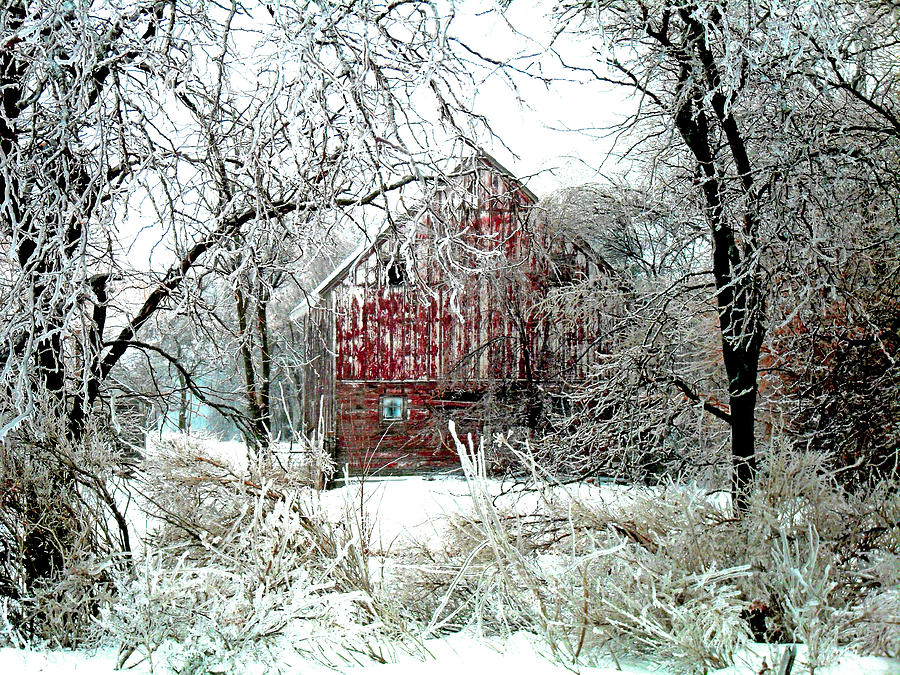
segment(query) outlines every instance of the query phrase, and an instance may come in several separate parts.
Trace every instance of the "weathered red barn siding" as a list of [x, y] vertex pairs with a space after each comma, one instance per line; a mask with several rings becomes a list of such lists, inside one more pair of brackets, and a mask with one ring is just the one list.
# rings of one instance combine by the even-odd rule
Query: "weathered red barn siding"
[[[336, 458], [339, 465], [347, 464], [350, 473], [388, 473], [426, 471], [455, 465], [458, 461], [456, 452], [446, 431], [435, 427], [432, 417], [440, 382], [393, 382], [375, 381], [371, 382], [338, 382], [336, 389], [337, 418], [340, 437]], [[386, 395], [406, 396], [408, 404], [408, 418], [402, 422], [384, 423], [379, 419], [379, 399]]]
[[[477, 392], [490, 382], [548, 379], [565, 370], [568, 377], [578, 377], [585, 345], [593, 335], [592, 327], [582, 324], [563, 331], [542, 316], [538, 306], [556, 280], [551, 260], [566, 258], [578, 273], [587, 273], [592, 261], [572, 242], [557, 241], [546, 230], [529, 231], [526, 216], [533, 197], [490, 162], [480, 161], [453, 185], [441, 190], [420, 215], [411, 239], [385, 236], [342, 275], [320, 289], [319, 306], [308, 314], [307, 344], [315, 344], [308, 355], [307, 426], [312, 426], [320, 415], [336, 442], [338, 461], [357, 471], [389, 465], [392, 472], [452, 465], [457, 461], [454, 451], [428, 426], [436, 392], [448, 386]], [[476, 270], [494, 257], [501, 261], [494, 270], [468, 272], [458, 269], [451, 275], [441, 268], [440, 229], [450, 227], [457, 235], [454, 263]], [[394, 394], [408, 397], [409, 418], [402, 423], [384, 424], [379, 417], [379, 397]], [[401, 285], [388, 284], [386, 262], [392, 260], [406, 265], [409, 281]], [[401, 260], [396, 257], [400, 242], [407, 247]]]
[[325, 435], [327, 441], [333, 443], [335, 439], [336, 426], [335, 395], [335, 327], [334, 316], [329, 299], [325, 299], [324, 305], [311, 309], [304, 322], [304, 333], [305, 337], [304, 352], [305, 362], [303, 386], [304, 418], [305, 431], [309, 433], [314, 432]]

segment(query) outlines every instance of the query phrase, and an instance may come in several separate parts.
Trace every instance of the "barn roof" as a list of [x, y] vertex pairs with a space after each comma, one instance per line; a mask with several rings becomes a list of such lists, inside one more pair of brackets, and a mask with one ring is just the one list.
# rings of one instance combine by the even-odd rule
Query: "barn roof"
[[[307, 297], [290, 312], [290, 319], [296, 321], [303, 317], [310, 309], [316, 307], [325, 293], [341, 282], [355, 266], [375, 250], [391, 227], [391, 220], [386, 218], [381, 225], [376, 235], [372, 237], [366, 234], [364, 240], [326, 276]], [[532, 203], [537, 203], [538, 197], [511, 172], [490, 154], [480, 149], [468, 161], [481, 160], [504, 177], [509, 179], [517, 184]], [[467, 160], [463, 160], [450, 175], [461, 173]], [[414, 219], [419, 218], [426, 207], [419, 213], [415, 214]]]

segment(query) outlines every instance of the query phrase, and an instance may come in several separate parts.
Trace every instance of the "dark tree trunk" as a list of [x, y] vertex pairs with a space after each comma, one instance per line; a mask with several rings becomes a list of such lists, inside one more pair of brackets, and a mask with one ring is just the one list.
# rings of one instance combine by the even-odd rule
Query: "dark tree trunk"
[[180, 389], [178, 421], [178, 427], [179, 431], [185, 433], [189, 431], [189, 423], [188, 414], [189, 400], [188, 381], [184, 374], [178, 370], [178, 377]]
[[257, 296], [257, 328], [259, 335], [260, 366], [261, 374], [259, 385], [259, 397], [260, 427], [267, 439], [272, 433], [271, 392], [271, 353], [267, 309], [268, 311], [268, 293], [261, 283]]
[[747, 497], [756, 472], [757, 464], [755, 453], [755, 416], [756, 392], [752, 391], [742, 396], [730, 396], [733, 468], [732, 491], [738, 509], [744, 511], [747, 507]]
[[[268, 355], [267, 332], [265, 333], [266, 341], [261, 347], [263, 358], [263, 374], [260, 382], [257, 382], [256, 369], [253, 358], [253, 330], [249, 320], [250, 304], [243, 291], [239, 287], [235, 292], [238, 325], [241, 343], [241, 353], [245, 383], [245, 392], [250, 419], [250, 431], [248, 440], [257, 454], [256, 459], [260, 459], [259, 455], [267, 445], [269, 433], [268, 424], [268, 392], [263, 393], [263, 388], [268, 387], [266, 370], [269, 366]], [[260, 322], [259, 312], [257, 316], [258, 327], [261, 331], [267, 327], [265, 321]], [[265, 309], [258, 310], [264, 315]]]
[[[694, 18], [689, 7], [679, 11], [687, 27], [686, 42], [680, 45], [670, 43], [666, 34], [654, 32], [648, 28], [648, 34], [669, 50], [680, 65], [678, 98], [679, 105], [674, 114], [675, 125], [696, 162], [713, 246], [712, 260], [724, 364], [727, 376], [730, 408], [733, 500], [739, 511], [746, 510], [750, 488], [756, 472], [755, 413], [758, 390], [758, 371], [760, 352], [765, 331], [764, 318], [765, 306], [760, 284], [752, 262], [757, 251], [756, 236], [758, 225], [752, 170], [745, 141], [724, 94], [719, 91], [720, 79], [713, 56], [707, 45], [702, 27]], [[725, 212], [724, 176], [729, 166], [739, 173], [743, 201], [743, 221], [738, 228]], [[717, 125], [725, 140], [730, 163], [721, 156], [724, 150], [713, 137], [713, 125]]]

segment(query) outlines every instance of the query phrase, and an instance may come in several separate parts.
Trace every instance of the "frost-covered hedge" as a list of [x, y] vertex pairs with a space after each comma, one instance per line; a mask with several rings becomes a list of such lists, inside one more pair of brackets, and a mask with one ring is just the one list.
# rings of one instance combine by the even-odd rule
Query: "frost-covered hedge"
[[[242, 671], [247, 663], [280, 660], [287, 649], [336, 667], [358, 659], [389, 660], [395, 649], [415, 650], [427, 638], [468, 628], [503, 637], [524, 630], [542, 637], [548, 653], [562, 662], [588, 664], [631, 658], [659, 662], [672, 671], [700, 673], [729, 665], [750, 641], [804, 642], [803, 665], [812, 671], [847, 646], [869, 654], [900, 656], [900, 593], [900, 499], [896, 485], [882, 482], [852, 493], [836, 481], [825, 457], [791, 450], [773, 452], [762, 467], [747, 513], [735, 514], [726, 496], [689, 483], [665, 483], [656, 487], [560, 485], [532, 464], [532, 479], [511, 489], [487, 478], [483, 453], [460, 444], [467, 491], [441, 524], [428, 523], [440, 535], [384, 541], [374, 535], [380, 511], [367, 498], [372, 487], [364, 481], [327, 495], [312, 489], [301, 474], [271, 470], [258, 477], [211, 454], [203, 441], [175, 438], [160, 445], [129, 480], [133, 499], [149, 523], [130, 567], [95, 558], [90, 561], [109, 580], [79, 625], [92, 625], [95, 637], [121, 644], [123, 666], [149, 658], [179, 672]], [[71, 575], [64, 580], [71, 591], [92, 588]]]

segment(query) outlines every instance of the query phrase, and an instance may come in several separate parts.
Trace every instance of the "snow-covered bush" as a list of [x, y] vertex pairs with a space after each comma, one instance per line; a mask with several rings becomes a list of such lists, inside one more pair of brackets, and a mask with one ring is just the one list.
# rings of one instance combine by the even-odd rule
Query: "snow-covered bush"
[[846, 493], [815, 455], [801, 455], [792, 450], [773, 453], [763, 468], [748, 511], [735, 517], [726, 494], [710, 493], [695, 484], [669, 482], [652, 487], [565, 485], [556, 483], [527, 457], [520, 458], [532, 470], [531, 484], [502, 490], [486, 477], [485, 456], [470, 445], [461, 451], [471, 509], [450, 515], [441, 536], [417, 544], [376, 539], [378, 511], [372, 511], [365, 480], [331, 494], [319, 493], [289, 471], [273, 472], [262, 480], [210, 455], [200, 441], [174, 440], [149, 454], [145, 466], [132, 480], [142, 507], [155, 518], [133, 572], [116, 574], [116, 601], [107, 603], [100, 624], [124, 646], [123, 663], [149, 656], [180, 671], [245, 670], [248, 662], [271, 661], [287, 645], [334, 666], [357, 655], [386, 660], [398, 648], [415, 649], [416, 641], [474, 626], [485, 634], [509, 635], [523, 630], [542, 636], [548, 652], [563, 663], [592, 664], [612, 656], [657, 661], [673, 672], [700, 673], [729, 665], [750, 638], [806, 643], [805, 664], [810, 670], [826, 663], [837, 647], [850, 644], [869, 653], [897, 653], [899, 499], [895, 488], [881, 484], [864, 493]]
[[837, 645], [853, 645], [865, 653], [896, 656], [900, 647], [900, 627], [895, 618], [900, 615], [897, 563], [900, 558], [900, 496], [896, 482], [886, 478], [853, 491], [838, 481], [827, 454], [776, 448], [767, 458], [758, 478], [748, 512], [744, 515], [732, 557], [742, 556], [754, 566], [755, 573], [743, 587], [744, 593], [764, 608], [766, 625], [762, 639], [806, 642], [810, 669], [826, 663]]
[[227, 461], [211, 457], [201, 440], [175, 437], [159, 445], [148, 458], [144, 469], [136, 478], [145, 510], [157, 518], [158, 526], [147, 535], [143, 555], [132, 572], [117, 577], [117, 599], [103, 614], [102, 625], [122, 646], [122, 664], [156, 655], [180, 672], [206, 672], [211, 668], [239, 669], [244, 659], [267, 661], [268, 650], [280, 648], [276, 638], [290, 632], [300, 645], [313, 634], [318, 636], [308, 649], [315, 652], [325, 642], [339, 649], [364, 649], [368, 634], [382, 629], [379, 601], [373, 595], [366, 557], [365, 533], [350, 516], [337, 525], [323, 519], [316, 492], [285, 472], [261, 484], [237, 471]]
[[278, 501], [268, 513], [252, 507], [243, 512], [224, 535], [213, 536], [204, 531], [196, 543], [185, 542], [148, 550], [132, 574], [120, 577], [117, 600], [104, 616], [104, 626], [121, 641], [126, 658], [133, 650], [148, 656], [163, 646], [169, 651], [168, 660], [195, 660], [202, 655], [207, 666], [225, 664], [247, 650], [266, 649], [266, 638], [278, 635], [295, 619], [320, 617], [326, 611], [319, 592], [333, 588], [329, 581], [317, 582], [305, 561], [312, 545], [289, 501]]
[[695, 488], [623, 491], [613, 503], [582, 500], [573, 491], [538, 480], [528, 496], [533, 505], [523, 509], [524, 500], [508, 500], [504, 506], [489, 489], [483, 454], [460, 443], [460, 453], [474, 507], [472, 514], [456, 519], [443, 551], [420, 550], [417, 559], [408, 558], [396, 592], [406, 594], [403, 606], [420, 608], [419, 621], [427, 620], [425, 635], [473, 624], [488, 633], [510, 633], [524, 629], [544, 635], [549, 649], [561, 660], [590, 664], [605, 656], [634, 655], [664, 660], [669, 667], [685, 672], [702, 672], [730, 664], [734, 651], [748, 640], [748, 630], [742, 616], [747, 606], [738, 589], [739, 582], [750, 573], [746, 566], [725, 567], [715, 554], [725, 545], [712, 531], [731, 518]]
[[752, 638], [805, 643], [805, 665], [811, 670], [829, 662], [839, 646], [852, 645], [869, 653], [893, 655], [898, 641], [897, 543], [898, 513], [896, 490], [884, 485], [851, 495], [835, 481], [821, 457], [789, 450], [773, 452], [760, 476], [749, 512], [734, 517], [727, 495], [706, 492], [695, 485], [669, 483], [650, 488], [609, 487], [604, 498], [581, 499], [575, 489], [555, 484], [533, 464], [533, 488], [518, 499], [490, 492], [482, 453], [460, 443], [460, 452], [474, 506], [473, 512], [455, 519], [442, 551], [424, 547], [407, 555], [392, 582], [412, 622], [425, 622], [425, 634], [453, 631], [472, 623], [487, 633], [508, 633], [524, 629], [543, 635], [557, 658], [584, 663], [612, 654], [664, 660], [668, 668], [688, 672], [705, 672], [731, 663], [736, 652]]
[[807, 664], [812, 674], [817, 667], [828, 664], [836, 653], [840, 630], [840, 622], [834, 619], [842, 614], [841, 609], [832, 603], [832, 597], [838, 586], [832, 575], [832, 567], [822, 560], [824, 551], [814, 526], [809, 525], [807, 541], [798, 540], [792, 541], [782, 532], [780, 543], [773, 549], [772, 586], [778, 586], [781, 592], [786, 616], [792, 626], [795, 639], [807, 646]]
[[68, 437], [59, 427], [48, 422], [43, 428], [10, 434], [0, 444], [0, 605], [2, 609], [0, 644], [44, 643], [67, 647], [83, 646], [94, 638], [93, 617], [113, 594], [112, 576], [115, 569], [127, 564], [128, 532], [116, 500], [127, 465], [110, 435], [90, 421], [83, 436], [77, 441]]

